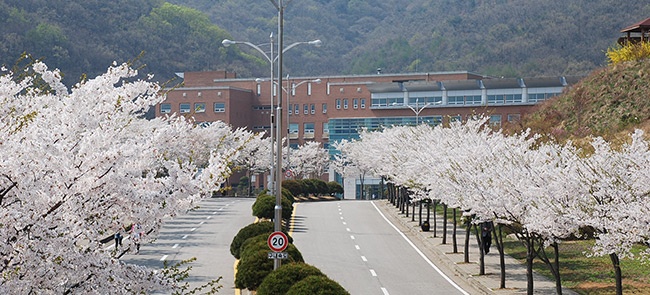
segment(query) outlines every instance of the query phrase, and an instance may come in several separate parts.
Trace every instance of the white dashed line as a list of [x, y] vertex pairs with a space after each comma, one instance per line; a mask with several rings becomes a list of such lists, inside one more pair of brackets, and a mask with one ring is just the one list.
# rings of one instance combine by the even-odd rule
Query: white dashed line
[[189, 236], [187, 235], [185, 235], [181, 238], [184, 239], [185, 239]]
[[370, 269], [370, 272], [373, 277], [377, 277], [377, 276], [376, 272], [372, 269]]
[[161, 261], [165, 261], [167, 259], [168, 255], [166, 255], [162, 256], [163, 257], [159, 260]]
[[172, 247], [172, 249], [176, 249], [179, 245], [180, 244], [174, 244]]
[[355, 247], [357, 250], [361, 250], [360, 249], [359, 245], [355, 245]]
[[211, 219], [211, 216], [207, 216], [206, 219]]
[[353, 241], [355, 238], [352, 234], [350, 237]]
[[205, 221], [203, 221], [198, 224], [201, 225], [205, 224]]
[[347, 225], [347, 222], [342, 222], [343, 225]]
[[198, 228], [193, 228], [189, 230], [192, 232], [194, 231]]
[[389, 295], [389, 293], [386, 288], [382, 287], [381, 286], [382, 293], [385, 295]]
[[346, 228], [346, 231], [350, 232], [351, 231], [350, 228]]
[[361, 256], [362, 261], [367, 262], [368, 261], [366, 257], [365, 256]]

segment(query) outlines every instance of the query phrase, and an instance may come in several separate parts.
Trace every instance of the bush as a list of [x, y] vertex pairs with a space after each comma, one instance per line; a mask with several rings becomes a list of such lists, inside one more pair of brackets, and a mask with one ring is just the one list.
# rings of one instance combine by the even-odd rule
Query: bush
[[[265, 278], [273, 269], [273, 260], [268, 258], [268, 253], [271, 251], [267, 244], [268, 235], [261, 235], [246, 240], [242, 246], [241, 257], [237, 267], [237, 272], [235, 276], [235, 286], [240, 289], [244, 288], [255, 291]], [[286, 250], [289, 258], [282, 261], [286, 263], [299, 262], [304, 262], [302, 255], [293, 244], [289, 244]]]
[[293, 196], [298, 196], [303, 192], [303, 188], [302, 184], [299, 181], [295, 180], [285, 180], [282, 182], [282, 186], [283, 190], [286, 189], [290, 191]]
[[650, 58], [650, 42], [642, 42], [640, 43], [630, 43], [623, 46], [619, 45], [613, 48], [609, 48], [606, 53], [607, 58], [608, 57], [610, 64], [615, 64], [628, 61], [632, 61]]
[[284, 264], [279, 268], [268, 275], [266, 277], [262, 282], [257, 290], [258, 295], [267, 295], [285, 294], [296, 283], [309, 276], [324, 276], [324, 274], [316, 267], [303, 263], [287, 263], [289, 264]]
[[310, 196], [308, 195], [313, 194], [315, 195], [317, 191], [316, 185], [313, 179], [304, 179], [300, 181], [303, 183], [304, 190], [303, 191], [303, 195], [306, 196]]
[[285, 295], [301, 295], [305, 294], [316, 295], [340, 295], [349, 294], [341, 285], [325, 276], [309, 276], [304, 279], [293, 285], [288, 291]]
[[291, 204], [295, 203], [295, 201], [294, 194], [289, 191], [288, 189], [282, 188], [282, 194], [283, 198], [287, 198], [287, 200], [289, 200]]
[[230, 246], [230, 252], [236, 259], [240, 259], [240, 253], [241, 247], [246, 240], [253, 237], [263, 234], [271, 234], [274, 230], [274, 223], [267, 221], [260, 221], [262, 222], [253, 223], [241, 228], [237, 234], [233, 239]]
[[337, 182], [333, 181], [327, 183], [329, 194], [332, 196], [336, 194], [342, 194], [344, 191], [343, 187]]
[[[273, 219], [275, 212], [275, 204], [276, 200], [275, 197], [267, 194], [262, 194], [257, 197], [255, 202], [252, 207], [253, 215], [261, 219]], [[293, 211], [293, 207], [292, 202], [288, 198], [282, 197], [281, 203], [282, 207], [282, 219], [290, 219], [292, 215]]]
[[313, 179], [312, 181], [315, 187], [315, 194], [319, 196], [322, 195], [327, 195], [329, 192], [328, 186], [326, 182], [320, 179]]

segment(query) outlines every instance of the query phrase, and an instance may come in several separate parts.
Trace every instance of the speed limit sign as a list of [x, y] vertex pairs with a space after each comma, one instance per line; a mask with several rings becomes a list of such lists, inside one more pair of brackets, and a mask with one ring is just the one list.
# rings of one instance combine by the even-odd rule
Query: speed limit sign
[[285, 250], [287, 248], [288, 244], [288, 239], [286, 235], [282, 232], [281, 231], [277, 231], [270, 234], [267, 240], [267, 243], [270, 249], [275, 252], [281, 252]]

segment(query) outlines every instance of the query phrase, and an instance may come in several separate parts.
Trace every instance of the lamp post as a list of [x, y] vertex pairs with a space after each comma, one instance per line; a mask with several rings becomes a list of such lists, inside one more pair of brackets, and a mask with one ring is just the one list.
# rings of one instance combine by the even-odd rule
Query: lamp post
[[[271, 69], [270, 78], [270, 104], [271, 108], [270, 119], [270, 137], [271, 145], [274, 146], [274, 139], [276, 135], [274, 131], [275, 120], [274, 115], [275, 106], [274, 101], [274, 63], [278, 61], [281, 54], [274, 55], [274, 34], [270, 33], [270, 43], [256, 45], [250, 42], [244, 41], [236, 41], [225, 39], [221, 43], [225, 47], [232, 45], [242, 44], [250, 47], [261, 53], [270, 64]], [[271, 182], [268, 187], [270, 194], [275, 195], [277, 177], [275, 172], [276, 168], [274, 158], [275, 160], [275, 154], [273, 146], [270, 150], [271, 166], [270, 168]], [[312, 41], [298, 42], [293, 43], [285, 48], [281, 52], [283, 53], [296, 46], [304, 44], [311, 45], [318, 47], [322, 46], [322, 41], [317, 39]], [[259, 46], [270, 44], [270, 55]], [[277, 170], [282, 171], [279, 167]], [[261, 81], [255, 80], [259, 83]]]
[[[276, 145], [277, 151], [275, 168], [277, 168], [274, 174], [276, 203], [274, 209], [274, 231], [281, 231], [281, 225], [282, 209], [281, 200], [282, 196], [281, 187], [282, 172], [281, 174], [282, 160], [281, 124], [282, 106], [282, 91], [278, 91], [278, 101], [276, 111], [276, 118], [275, 122], [276, 126]], [[298, 42], [290, 45], [285, 48], [283, 37], [284, 11], [286, 7], [292, 0], [287, 0], [286, 3], [281, 0], [269, 0], [278, 11], [278, 52], [277, 57], [266, 57], [272, 64], [277, 59], [278, 65], [277, 74], [278, 80], [278, 85], [282, 85], [283, 57], [284, 52], [300, 44], [308, 43], [316, 46], [320, 46], [322, 42], [318, 40], [307, 42]], [[279, 268], [281, 264], [281, 259], [274, 259], [274, 270]], [[254, 44], [247, 42], [241, 42], [250, 46]], [[271, 87], [274, 86], [271, 78]], [[224, 40], [223, 44], [229, 43]], [[257, 48], [258, 51], [263, 52]]]
[[[419, 115], [423, 109], [424, 110], [427, 106], [434, 104], [435, 103], [429, 102], [425, 104], [425, 105], [420, 108], [418, 108], [419, 104], [419, 98], [416, 98], [416, 104], [415, 108], [411, 107], [408, 103], [405, 105], [415, 113], [416, 121], [416, 125], [419, 125]], [[436, 102], [435, 104], [437, 104]]]

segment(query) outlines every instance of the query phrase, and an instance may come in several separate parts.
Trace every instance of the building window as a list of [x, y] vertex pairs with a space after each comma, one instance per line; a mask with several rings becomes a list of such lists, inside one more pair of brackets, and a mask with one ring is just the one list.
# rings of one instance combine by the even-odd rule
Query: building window
[[171, 104], [167, 103], [162, 103], [164, 104], [160, 104], [160, 113], [163, 114], [167, 113], [171, 113]]
[[314, 132], [314, 123], [304, 123], [304, 133], [307, 134], [313, 134]]
[[310, 107], [312, 116], [314, 113], [315, 115], [316, 110], [315, 109], [315, 104], [311, 104]]
[[462, 121], [462, 117], [459, 115], [455, 116], [450, 116], [449, 120], [451, 121], [449, 122], [460, 122]]
[[521, 115], [519, 114], [508, 114], [507, 117], [507, 121], [513, 123], [520, 122], [521, 118]]
[[364, 109], [366, 108], [366, 100], [367, 99], [363, 98], [361, 100], [361, 108]]
[[476, 95], [472, 96], [466, 96], [465, 99], [465, 103], [469, 105], [472, 105], [481, 104], [482, 100], [482, 99], [480, 95]]
[[323, 122], [323, 135], [324, 133], [323, 137], [326, 137], [326, 134], [329, 134], [329, 123], [327, 122]]
[[322, 111], [324, 114], [327, 113], [327, 105], [328, 104], [324, 103], [322, 105]]
[[295, 115], [299, 115], [299, 104], [295, 104], [294, 107], [294, 113]]
[[348, 109], [348, 99], [343, 99], [343, 107], [344, 109]]
[[497, 114], [496, 115], [492, 115], [490, 116], [490, 120], [489, 122], [490, 126], [498, 128], [502, 127], [501, 126], [501, 124], [502, 116]]
[[358, 109], [358, 99], [354, 98], [356, 99], [353, 99], [353, 107], [354, 109]]
[[500, 104], [504, 104], [505, 102], [504, 96], [502, 95], [488, 95], [487, 97], [488, 103], [489, 105]]
[[180, 113], [189, 113], [191, 111], [191, 107], [190, 103], [180, 103]]
[[293, 107], [290, 105], [289, 104], [288, 111], [288, 115], [292, 115]]
[[221, 112], [225, 112], [225, 103], [221, 103], [218, 102], [214, 103], [214, 112], [217, 113]]
[[303, 107], [304, 113], [305, 115], [309, 114], [309, 108], [308, 104], [304, 104]]
[[298, 134], [299, 132], [299, 125], [296, 123], [290, 123], [289, 126], [289, 133], [292, 134]]
[[204, 113], [206, 109], [206, 107], [205, 103], [195, 103], [194, 106], [194, 112], [197, 113]]
[[505, 95], [505, 102], [508, 103], [520, 103], [524, 100], [522, 100], [522, 95], [520, 94], [507, 94], [509, 95]]
[[341, 99], [336, 99], [336, 108], [337, 110], [341, 109]]

